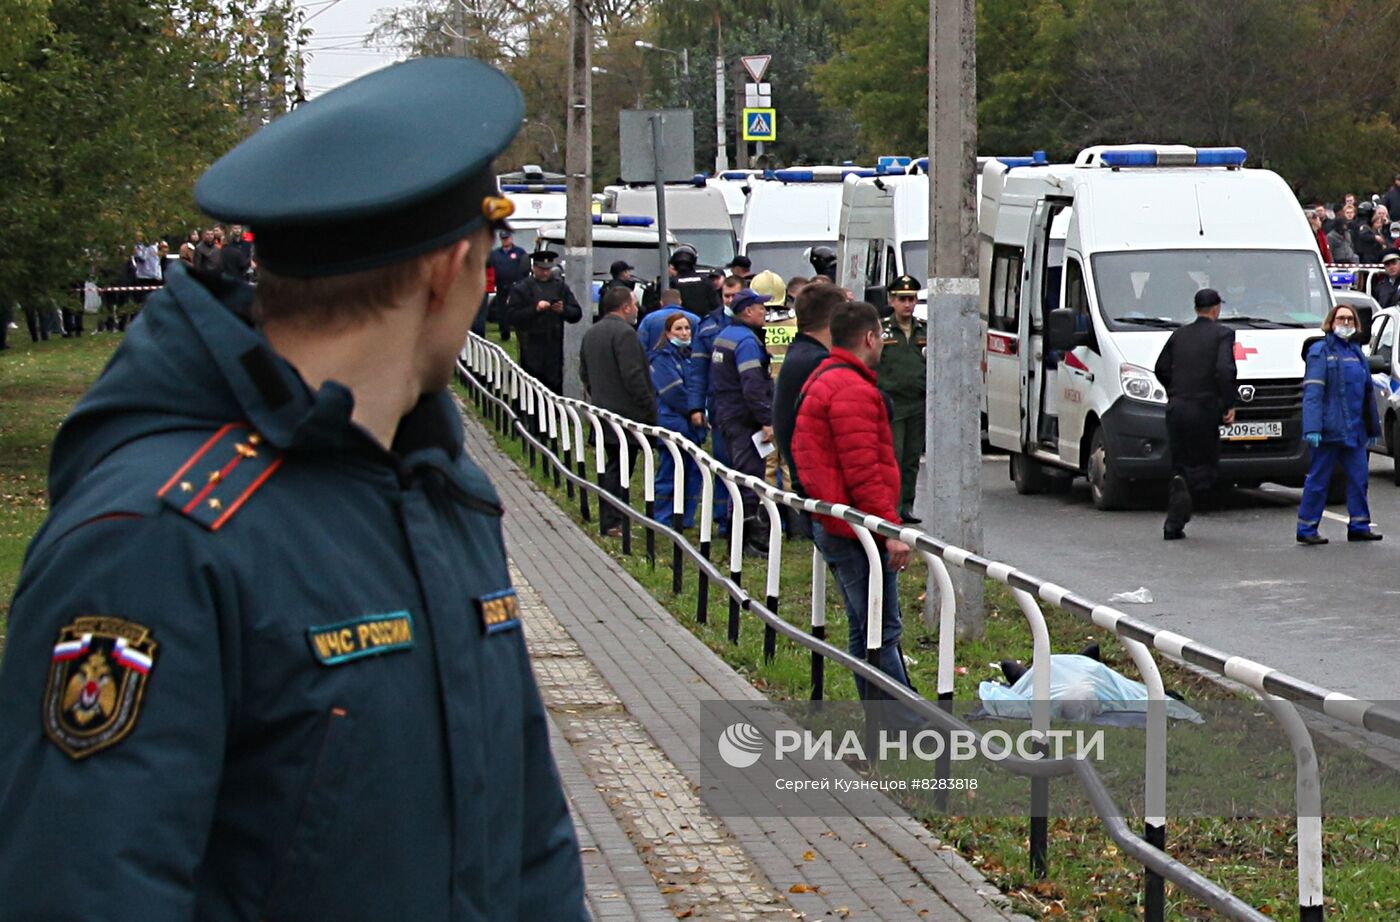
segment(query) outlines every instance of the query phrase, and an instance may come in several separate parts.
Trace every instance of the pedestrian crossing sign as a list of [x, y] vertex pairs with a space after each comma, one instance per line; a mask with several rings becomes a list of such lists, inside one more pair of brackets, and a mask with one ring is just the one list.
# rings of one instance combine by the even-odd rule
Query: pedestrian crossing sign
[[743, 113], [743, 140], [747, 141], [764, 142], [776, 141], [776, 108], [744, 108]]

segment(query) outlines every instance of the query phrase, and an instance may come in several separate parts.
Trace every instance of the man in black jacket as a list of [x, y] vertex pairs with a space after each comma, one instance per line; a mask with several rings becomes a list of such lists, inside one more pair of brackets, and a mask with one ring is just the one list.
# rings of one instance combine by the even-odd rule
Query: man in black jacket
[[774, 433], [782, 459], [792, 474], [794, 492], [804, 495], [791, 456], [791, 440], [796, 420], [798, 396], [814, 369], [829, 355], [831, 345], [830, 320], [834, 308], [847, 300], [843, 290], [821, 279], [804, 287], [795, 300], [797, 332], [787, 351], [776, 381], [772, 408]]
[[1191, 519], [1193, 500], [1215, 484], [1220, 456], [1220, 424], [1234, 423], [1236, 394], [1235, 331], [1218, 322], [1222, 301], [1215, 289], [1200, 289], [1194, 297], [1197, 320], [1172, 332], [1156, 363], [1154, 372], [1168, 394], [1167, 427], [1173, 474], [1169, 489], [1168, 509], [1163, 531], [1165, 541], [1184, 538], [1184, 526]]
[[[800, 289], [793, 303], [798, 331], [788, 347], [775, 384], [772, 410], [774, 434], [785, 471], [791, 475], [790, 489], [799, 495], [805, 496], [791, 452], [791, 442], [796, 420], [798, 399], [804, 385], [820, 363], [829, 356], [831, 345], [830, 322], [833, 310], [847, 300], [844, 291], [821, 278]], [[794, 518], [789, 515], [790, 534], [805, 538], [811, 538], [811, 520], [806, 512]]]
[[[656, 396], [653, 391], [647, 355], [634, 329], [639, 310], [634, 293], [623, 286], [605, 290], [600, 305], [604, 315], [582, 338], [580, 360], [580, 377], [590, 403], [640, 423], [655, 425], [657, 418]], [[624, 499], [619, 447], [610, 427], [605, 427], [605, 447], [606, 461], [602, 487], [620, 499]], [[599, 526], [605, 534], [620, 536], [624, 515], [607, 503], [600, 503]], [[634, 469], [638, 448], [635, 440], [628, 439], [626, 446], [629, 472]]]
[[582, 309], [562, 277], [554, 274], [554, 261], [558, 255], [552, 251], [542, 250], [531, 254], [531, 276], [520, 281], [510, 289], [506, 311], [509, 325], [518, 333], [521, 343], [521, 367], [555, 393], [563, 394], [563, 357], [564, 323], [577, 323], [582, 317]]

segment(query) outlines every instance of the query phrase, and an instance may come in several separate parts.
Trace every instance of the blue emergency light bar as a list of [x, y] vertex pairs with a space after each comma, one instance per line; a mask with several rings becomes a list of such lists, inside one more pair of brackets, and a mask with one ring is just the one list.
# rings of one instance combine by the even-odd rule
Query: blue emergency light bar
[[630, 227], [650, 227], [655, 223], [655, 219], [649, 216], [610, 214], [593, 214], [592, 219], [592, 224], [599, 225]]
[[707, 185], [708, 177], [702, 173], [697, 173], [691, 178], [690, 183], [697, 187], [703, 187]]
[[745, 181], [751, 178], [751, 174], [743, 171], [727, 171], [720, 174], [721, 179], [733, 181]]
[[1100, 160], [1104, 165], [1115, 169], [1124, 168], [1198, 166], [1220, 166], [1236, 168], [1243, 165], [1247, 157], [1246, 151], [1238, 147], [1187, 149], [1182, 151], [1149, 149], [1107, 150], [1100, 152]]
[[516, 192], [520, 193], [533, 192], [567, 192], [567, 186], [563, 184], [504, 184], [500, 187], [502, 192]]
[[844, 167], [837, 171], [819, 171], [808, 169], [781, 169], [765, 174], [765, 178], [770, 178], [787, 183], [802, 183], [841, 182], [848, 176], [869, 177], [905, 175], [904, 167], [892, 166], [887, 168], [866, 168]]
[[889, 155], [884, 155], [877, 158], [876, 169], [888, 169], [894, 167], [906, 168], [910, 166], [912, 162], [912, 158], [907, 156]]
[[1044, 150], [1034, 151], [1031, 156], [1003, 156], [994, 158], [1008, 168], [1043, 166], [1048, 165], [1048, 159]]
[[1338, 270], [1333, 270], [1328, 273], [1330, 286], [1333, 288], [1346, 289], [1353, 287], [1356, 281], [1356, 272], [1352, 271]]

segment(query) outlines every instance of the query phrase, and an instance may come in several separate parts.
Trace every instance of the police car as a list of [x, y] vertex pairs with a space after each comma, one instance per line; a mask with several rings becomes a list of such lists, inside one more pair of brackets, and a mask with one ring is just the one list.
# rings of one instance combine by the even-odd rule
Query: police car
[[[636, 276], [640, 279], [655, 278], [663, 260], [668, 260], [678, 245], [675, 235], [668, 231], [665, 255], [659, 254], [659, 236], [653, 217], [641, 215], [598, 214], [592, 216], [592, 281], [592, 301], [597, 303], [602, 283], [610, 279], [609, 268], [616, 260], [623, 260], [636, 267]], [[565, 254], [565, 223], [555, 223], [539, 227], [537, 249], [548, 249]], [[567, 274], [567, 257], [561, 263]]]
[[[1396, 460], [1393, 473], [1393, 482], [1400, 487], [1400, 307], [1374, 310], [1371, 325], [1371, 334], [1368, 348], [1377, 408], [1382, 418], [1382, 438], [1371, 450], [1375, 453], [1390, 456]], [[1366, 294], [1349, 293], [1373, 301]]]
[[[709, 185], [707, 176], [698, 175], [688, 182], [665, 184], [665, 201], [667, 227], [678, 239], [690, 244], [697, 250], [697, 265], [703, 269], [727, 266], [737, 253], [737, 242], [724, 194], [719, 188]], [[654, 184], [633, 184], [624, 186], [610, 186], [605, 190], [604, 211], [656, 217], [656, 192]]]
[[514, 203], [516, 209], [510, 220], [515, 244], [529, 251], [536, 249], [536, 236], [540, 227], [566, 219], [567, 213], [567, 189], [564, 175], [545, 171], [537, 165], [527, 164], [519, 171], [497, 175], [497, 185], [502, 194]]

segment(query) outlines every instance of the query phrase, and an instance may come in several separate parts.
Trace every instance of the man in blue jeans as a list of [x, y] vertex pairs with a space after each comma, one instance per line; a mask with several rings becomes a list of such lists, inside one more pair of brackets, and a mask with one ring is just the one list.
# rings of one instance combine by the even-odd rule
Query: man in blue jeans
[[[884, 345], [878, 310], [866, 302], [844, 302], [833, 308], [830, 326], [831, 354], [810, 375], [801, 393], [791, 447], [796, 474], [808, 496], [833, 504], [843, 504], [898, 524], [901, 481], [886, 400], [876, 386], [876, 372]], [[852, 528], [844, 520], [820, 515], [813, 517], [815, 545], [836, 576], [848, 614], [848, 653], [866, 660], [869, 558]], [[900, 540], [876, 537], [884, 582], [879, 669], [901, 684], [911, 686], [900, 646], [902, 623], [898, 597], [897, 574], [908, 566], [912, 548]], [[862, 699], [887, 698], [883, 692], [867, 689], [866, 681], [856, 676], [857, 692]], [[900, 714], [900, 723], [918, 723], [916, 714]]]

